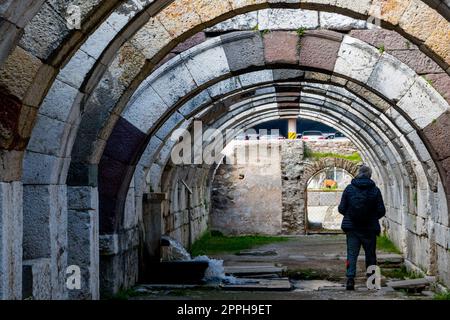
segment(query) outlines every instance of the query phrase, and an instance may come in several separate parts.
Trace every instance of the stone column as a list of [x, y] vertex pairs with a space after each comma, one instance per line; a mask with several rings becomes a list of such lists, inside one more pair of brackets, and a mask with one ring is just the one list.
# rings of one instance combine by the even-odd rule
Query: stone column
[[22, 236], [23, 232], [22, 207], [22, 193], [23, 191], [21, 182], [16, 182], [6, 183], [0, 182], [0, 300], [20, 300], [22, 297]]
[[67, 299], [66, 281], [67, 259], [67, 189], [66, 185], [24, 185], [24, 191], [23, 202], [24, 206], [23, 210], [23, 224], [24, 228], [23, 249], [24, 260], [28, 260], [27, 263], [33, 266], [32, 260], [50, 258], [50, 277], [49, 281], [41, 280], [50, 283], [50, 287], [46, 289], [51, 291], [45, 296], [50, 296], [52, 300], [62, 300]]
[[69, 298], [80, 300], [96, 300], [100, 299], [99, 286], [100, 277], [99, 272], [99, 243], [98, 190], [96, 187], [85, 186], [81, 187], [68, 187], [68, 265], [81, 267], [82, 282], [81, 280], [81, 290], [69, 290]]

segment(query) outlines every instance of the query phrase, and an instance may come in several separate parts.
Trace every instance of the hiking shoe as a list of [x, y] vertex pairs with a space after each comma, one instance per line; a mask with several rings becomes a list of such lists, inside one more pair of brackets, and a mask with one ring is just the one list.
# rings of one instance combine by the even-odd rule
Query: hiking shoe
[[346, 286], [346, 290], [352, 291], [355, 290], [355, 280], [352, 278], [348, 278], [347, 281]]

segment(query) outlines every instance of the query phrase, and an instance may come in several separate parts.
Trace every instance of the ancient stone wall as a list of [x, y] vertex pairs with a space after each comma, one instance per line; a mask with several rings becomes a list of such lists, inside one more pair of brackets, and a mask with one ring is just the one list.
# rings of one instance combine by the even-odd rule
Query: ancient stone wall
[[323, 141], [310, 141], [305, 143], [307, 148], [312, 152], [319, 153], [330, 153], [344, 155], [351, 155], [359, 150], [357, 148], [350, 140], [342, 140], [344, 141], [336, 140], [325, 140]]

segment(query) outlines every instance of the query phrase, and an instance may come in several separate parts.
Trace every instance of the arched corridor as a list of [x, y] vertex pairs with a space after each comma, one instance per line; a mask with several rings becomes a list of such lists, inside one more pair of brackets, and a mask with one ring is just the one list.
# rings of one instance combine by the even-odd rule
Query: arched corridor
[[[138, 281], [143, 252], [156, 258], [160, 236], [169, 235], [188, 247], [208, 229], [212, 212], [211, 194], [214, 178], [223, 155], [217, 156], [239, 132], [270, 120], [299, 118], [315, 120], [332, 126], [347, 136], [358, 149], [364, 162], [372, 167], [385, 199], [388, 212], [383, 224], [389, 236], [403, 252], [406, 261], [450, 286], [450, 144], [450, 10], [444, 1], [396, 0], [320, 0], [276, 1], [254, 0], [186, 0], [68, 1], [7, 1], [0, 5], [0, 224], [0, 298], [21, 300], [24, 286], [35, 299], [96, 299], [131, 287]], [[195, 150], [180, 163], [173, 160], [182, 134], [189, 134]], [[66, 269], [73, 265], [81, 267], [82, 290], [66, 290]], [[296, 214], [282, 217], [281, 234], [297, 234], [304, 226]], [[285, 183], [301, 184], [305, 193], [308, 179], [319, 170], [311, 165], [300, 183], [296, 174], [284, 178]], [[68, 5], [74, 5], [80, 17], [80, 29], [68, 22]], [[215, 161], [207, 162], [202, 150], [216, 150]], [[214, 135], [230, 132], [224, 141]], [[295, 202], [289, 204], [301, 211], [302, 206]]]

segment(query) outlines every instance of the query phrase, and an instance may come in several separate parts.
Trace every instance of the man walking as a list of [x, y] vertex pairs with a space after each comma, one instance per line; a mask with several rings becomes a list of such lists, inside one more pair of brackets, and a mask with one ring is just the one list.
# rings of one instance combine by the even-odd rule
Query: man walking
[[344, 216], [342, 224], [342, 230], [346, 233], [347, 239], [347, 282], [346, 286], [347, 290], [354, 290], [355, 284], [356, 268], [361, 246], [364, 248], [365, 256], [366, 268], [377, 264], [376, 251], [376, 238], [381, 232], [379, 221], [386, 213], [385, 207], [380, 189], [376, 186], [375, 182], [371, 179], [372, 171], [368, 166], [362, 165], [358, 175], [344, 191], [338, 210]]

